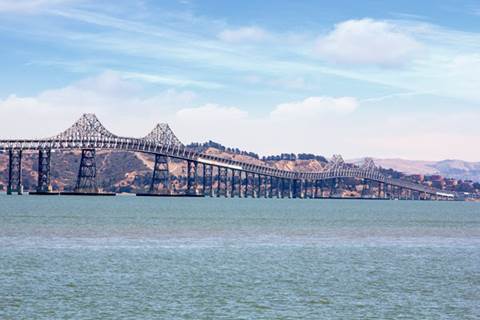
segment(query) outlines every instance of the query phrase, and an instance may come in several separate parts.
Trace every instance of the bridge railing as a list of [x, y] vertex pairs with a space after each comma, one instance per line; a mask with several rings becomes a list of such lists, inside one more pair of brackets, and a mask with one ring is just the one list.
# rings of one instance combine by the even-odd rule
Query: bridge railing
[[195, 152], [181, 145], [165, 145], [161, 143], [140, 138], [116, 137], [98, 137], [87, 139], [75, 139], [53, 140], [49, 139], [29, 140], [24, 139], [14, 140], [0, 140], [0, 150], [17, 149], [30, 150], [49, 149], [80, 149], [85, 148], [108, 149], [141, 152], [156, 154], [161, 154], [175, 158], [202, 162], [202, 159], [213, 161], [216, 165], [221, 167], [236, 166], [247, 172], [271, 176], [279, 178], [306, 180], [323, 180], [335, 178], [362, 178], [376, 181], [431, 194], [445, 193], [445, 191], [399, 179], [388, 178], [377, 170], [358, 168], [360, 167], [337, 167], [330, 170], [319, 172], [300, 172], [284, 170], [272, 167], [248, 163], [232, 159], [227, 159], [212, 155]]

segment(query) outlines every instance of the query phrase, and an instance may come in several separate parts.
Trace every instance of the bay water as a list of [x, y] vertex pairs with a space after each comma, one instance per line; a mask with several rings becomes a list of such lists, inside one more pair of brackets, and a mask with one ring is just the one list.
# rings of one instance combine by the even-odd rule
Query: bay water
[[0, 196], [0, 319], [480, 319], [480, 203], [411, 201], [393, 201], [191, 198], [27, 196]]

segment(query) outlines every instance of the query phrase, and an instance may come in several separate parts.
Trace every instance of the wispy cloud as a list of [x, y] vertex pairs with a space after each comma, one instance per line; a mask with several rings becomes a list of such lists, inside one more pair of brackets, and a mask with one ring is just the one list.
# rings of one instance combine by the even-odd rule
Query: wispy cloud
[[[9, 22], [0, 22], [0, 27], [24, 38], [30, 37], [36, 41], [48, 42], [49, 46], [75, 53], [75, 57], [65, 53], [61, 59], [31, 59], [32, 63], [61, 67], [69, 71], [95, 73], [108, 69], [117, 70], [123, 79], [186, 89], [217, 91], [223, 96], [239, 94], [228, 99], [241, 101], [253, 91], [263, 95], [271, 107], [281, 101], [300, 101], [307, 96], [335, 95], [342, 96], [359, 96], [358, 100], [370, 102], [406, 97], [402, 92], [449, 97], [476, 102], [480, 102], [480, 92], [475, 86], [480, 80], [478, 52], [480, 52], [480, 34], [441, 27], [403, 14], [399, 20], [378, 20], [372, 19], [348, 20], [320, 29], [277, 31], [247, 24], [243, 27], [234, 27], [225, 22], [204, 17], [200, 18], [191, 13], [161, 13], [161, 18], [150, 16], [147, 9], [138, 16], [127, 13], [125, 8], [112, 9], [103, 2], [89, 2], [49, 1], [40, 1], [42, 14], [48, 15], [47, 19], [40, 19], [30, 22], [28, 18], [21, 21], [28, 27], [20, 28]], [[32, 0], [23, 3], [32, 9], [37, 1]], [[244, 80], [252, 74], [256, 77], [253, 82]]]
[[297, 101], [279, 104], [271, 113], [272, 117], [277, 118], [297, 119], [301, 117], [309, 118], [331, 112], [341, 114], [347, 114], [353, 112], [358, 106], [358, 101], [352, 97], [330, 98], [332, 97], [308, 97], [301, 101]]
[[76, 3], [80, 3], [85, 0], [12, 0], [0, 0], [0, 12], [8, 13], [23, 14], [32, 15], [43, 14], [50, 10], [53, 10], [68, 7]]
[[252, 42], [259, 42], [264, 41], [271, 37], [271, 36], [268, 32], [261, 28], [253, 26], [248, 27], [243, 27], [235, 29], [228, 29], [224, 30], [218, 34], [218, 38], [224, 41], [233, 43]]
[[362, 99], [360, 102], [378, 102], [401, 97], [409, 97], [426, 95], [430, 95], [434, 92], [403, 92], [401, 93], [396, 93], [380, 96]]
[[159, 75], [142, 73], [134, 72], [124, 72], [122, 74], [124, 79], [131, 79], [138, 80], [151, 83], [157, 83], [171, 86], [175, 86], [184, 87], [189, 86], [207, 89], [218, 89], [223, 87], [223, 85], [218, 83], [209, 82], [203, 81], [198, 81], [187, 79], [183, 79], [173, 76], [163, 76]]

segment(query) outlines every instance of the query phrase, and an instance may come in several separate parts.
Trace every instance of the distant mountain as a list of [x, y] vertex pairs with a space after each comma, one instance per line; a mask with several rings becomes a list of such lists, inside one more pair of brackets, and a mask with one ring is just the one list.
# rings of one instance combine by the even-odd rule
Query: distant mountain
[[[380, 159], [376, 158], [374, 160], [377, 165], [385, 168], [389, 168], [408, 174], [440, 175], [445, 177], [465, 180], [480, 181], [480, 162], [469, 162], [461, 160], [424, 161], [397, 159]], [[350, 162], [359, 163], [363, 162], [363, 159], [355, 159]]]

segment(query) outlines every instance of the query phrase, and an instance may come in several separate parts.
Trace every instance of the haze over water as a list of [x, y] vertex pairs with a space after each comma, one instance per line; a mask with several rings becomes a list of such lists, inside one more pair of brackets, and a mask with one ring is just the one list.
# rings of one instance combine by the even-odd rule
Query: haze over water
[[184, 199], [121, 197], [112, 198], [0, 196], [0, 319], [233, 319], [479, 319], [480, 312], [480, 207], [478, 203], [450, 202], [235, 199]]

